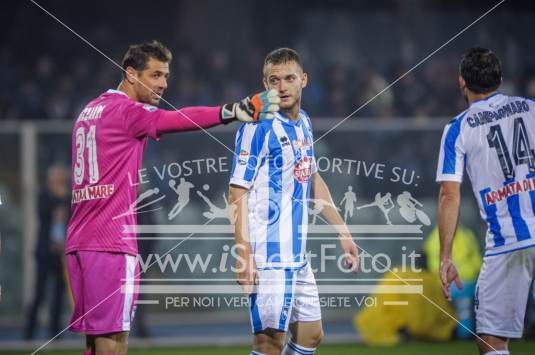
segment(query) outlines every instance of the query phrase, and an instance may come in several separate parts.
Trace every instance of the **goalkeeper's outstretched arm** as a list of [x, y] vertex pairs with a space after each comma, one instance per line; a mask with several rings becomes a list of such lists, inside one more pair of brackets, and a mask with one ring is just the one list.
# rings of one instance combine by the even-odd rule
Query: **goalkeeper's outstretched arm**
[[236, 120], [243, 122], [253, 122], [265, 119], [272, 119], [279, 108], [280, 99], [276, 90], [271, 90], [256, 94], [251, 97], [247, 97], [239, 102], [230, 104], [226, 104], [220, 107], [186, 107], [176, 111], [162, 111], [158, 119], [156, 131], [158, 135], [175, 132], [194, 130], [212, 127], [221, 124], [227, 124]]

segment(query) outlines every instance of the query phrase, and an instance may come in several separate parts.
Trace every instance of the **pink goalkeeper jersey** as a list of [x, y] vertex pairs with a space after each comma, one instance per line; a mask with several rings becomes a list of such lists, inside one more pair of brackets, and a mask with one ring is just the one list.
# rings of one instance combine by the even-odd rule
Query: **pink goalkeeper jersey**
[[[80, 250], [118, 252], [137, 255], [137, 241], [132, 238], [136, 235], [123, 233], [125, 225], [135, 225], [137, 221], [136, 213], [127, 213], [133, 209], [137, 196], [137, 178], [148, 137], [158, 139], [157, 127], [160, 117], [164, 122], [164, 117], [176, 119], [178, 115], [174, 112], [157, 109], [156, 107], [131, 100], [125, 93], [115, 90], [109, 90], [85, 106], [75, 123], [72, 134], [72, 198], [71, 217], [68, 228], [66, 247], [66, 253]], [[207, 121], [199, 124], [204, 127], [215, 126], [214, 115], [210, 115]]]

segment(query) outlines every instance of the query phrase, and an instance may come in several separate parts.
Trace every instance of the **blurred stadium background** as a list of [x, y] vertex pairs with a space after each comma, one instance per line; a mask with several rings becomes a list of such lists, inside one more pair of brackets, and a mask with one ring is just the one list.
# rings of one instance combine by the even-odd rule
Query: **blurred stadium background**
[[[261, 89], [261, 68], [264, 55], [273, 48], [290, 45], [301, 53], [311, 83], [304, 93], [303, 107], [312, 116], [317, 138], [493, 6], [491, 1], [441, 1], [437, 0], [345, 1], [337, 0], [281, 1], [211, 0], [82, 2], [42, 0], [40, 4], [118, 63], [130, 43], [157, 38], [173, 51], [170, 82], [165, 98], [176, 107], [225, 103]], [[49, 338], [47, 309], [54, 297], [50, 281], [43, 290], [35, 290], [39, 219], [38, 195], [46, 189], [47, 171], [52, 166], [70, 166], [70, 128], [79, 111], [89, 100], [119, 83], [122, 71], [29, 1], [5, 1], [0, 3], [0, 199], [1, 252], [0, 257], [0, 354], [33, 350]], [[422, 209], [434, 222], [437, 188], [434, 177], [442, 126], [465, 107], [457, 87], [458, 59], [467, 48], [477, 45], [493, 48], [502, 60], [505, 74], [501, 92], [535, 98], [535, 47], [533, 43], [535, 4], [531, 1], [508, 1], [499, 7], [316, 144], [316, 155], [324, 157], [323, 174], [332, 187], [335, 201], [340, 201], [350, 184], [355, 190], [359, 205], [372, 202], [376, 193], [390, 192], [394, 197], [406, 190], [423, 205]], [[143, 294], [141, 299], [160, 299], [160, 305], [139, 304], [142, 321], [132, 332], [132, 353], [157, 354], [155, 348], [164, 347], [161, 353], [208, 353], [214, 349], [181, 348], [185, 346], [223, 346], [218, 353], [247, 353], [247, 348], [224, 348], [250, 344], [247, 308], [216, 307], [164, 309], [164, 295]], [[153, 168], [168, 168], [170, 164], [212, 158], [230, 162], [230, 153], [201, 132], [164, 137], [159, 144], [150, 143], [145, 155], [148, 184], [140, 186], [141, 190], [157, 187], [172, 197], [163, 201], [164, 209], [152, 213], [150, 223], [204, 223], [207, 206], [202, 199], [193, 198], [185, 214], [170, 222], [164, 212], [172, 206], [174, 194]], [[325, 307], [323, 311], [326, 339], [319, 353], [408, 354], [476, 353], [474, 343], [454, 339], [436, 344], [419, 342], [402, 326], [393, 349], [364, 347], [362, 334], [354, 328], [353, 318], [363, 307], [349, 307]], [[360, 244], [368, 253], [388, 253], [394, 265], [402, 262], [401, 246], [420, 251], [433, 226], [429, 225], [413, 240], [395, 241], [372, 239], [382, 235], [365, 235]], [[216, 204], [222, 205], [221, 195], [226, 189], [225, 169], [213, 173], [201, 168], [189, 178], [197, 187]], [[476, 234], [481, 249], [485, 227], [480, 221], [469, 185], [464, 186], [461, 223]], [[29, 309], [36, 293], [44, 300], [38, 315], [39, 324], [30, 340], [25, 332]], [[384, 179], [350, 169], [345, 159], [384, 165]], [[68, 332], [45, 348], [53, 352], [81, 347], [80, 338]], [[223, 243], [201, 241], [183, 243], [178, 252], [196, 251], [219, 253]], [[355, 211], [354, 224], [384, 224], [384, 217], [376, 210]], [[140, 241], [140, 248], [164, 254], [177, 240]], [[236, 125], [212, 130], [216, 137], [232, 147]], [[535, 354], [535, 342], [527, 341], [512, 344], [516, 354]], [[526, 318], [526, 337], [535, 334], [535, 310], [531, 305]], [[187, 270], [179, 270], [172, 276], [151, 268], [149, 277], [189, 277]], [[60, 318], [61, 330], [68, 324], [70, 305], [66, 295]], [[389, 181], [393, 166], [406, 173], [405, 181]], [[337, 278], [336, 268], [329, 268], [325, 275]], [[336, 158], [343, 162], [339, 171], [336, 167]], [[395, 215], [394, 225], [402, 221], [401, 216]], [[230, 272], [220, 277], [234, 277]], [[379, 277], [375, 274], [356, 277]]]

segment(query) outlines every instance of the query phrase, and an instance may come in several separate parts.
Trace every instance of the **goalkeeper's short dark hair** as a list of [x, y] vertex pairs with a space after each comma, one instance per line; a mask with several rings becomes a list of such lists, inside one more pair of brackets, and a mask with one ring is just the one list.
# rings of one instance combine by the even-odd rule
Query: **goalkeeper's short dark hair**
[[270, 64], [275, 65], [283, 64], [289, 62], [295, 62], [302, 68], [303, 68], [301, 60], [298, 52], [293, 49], [289, 48], [279, 48], [274, 50], [267, 54], [264, 61], [264, 75], [266, 66]]
[[122, 67], [124, 69], [123, 76], [126, 75], [126, 68], [131, 67], [138, 71], [141, 71], [147, 68], [147, 64], [151, 57], [159, 61], [167, 63], [171, 61], [172, 57], [171, 51], [160, 42], [155, 40], [154, 40], [136, 44], [130, 45], [126, 53], [123, 58]]
[[460, 75], [465, 80], [467, 88], [471, 91], [478, 94], [485, 94], [496, 90], [500, 85], [502, 81], [502, 73], [501, 64], [496, 54], [489, 49], [478, 47], [470, 49], [463, 55], [460, 66]]

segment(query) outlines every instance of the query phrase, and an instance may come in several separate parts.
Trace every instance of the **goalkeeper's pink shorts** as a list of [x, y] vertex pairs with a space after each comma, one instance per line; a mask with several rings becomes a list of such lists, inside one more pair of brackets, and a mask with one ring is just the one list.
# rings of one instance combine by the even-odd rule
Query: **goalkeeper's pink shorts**
[[134, 316], [139, 287], [139, 267], [136, 257], [129, 254], [92, 251], [76, 251], [66, 255], [66, 263], [74, 305], [74, 307], [69, 329], [74, 332], [79, 332], [91, 335], [99, 335], [125, 331], [129, 331]]

